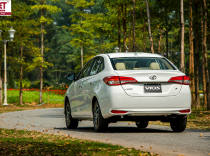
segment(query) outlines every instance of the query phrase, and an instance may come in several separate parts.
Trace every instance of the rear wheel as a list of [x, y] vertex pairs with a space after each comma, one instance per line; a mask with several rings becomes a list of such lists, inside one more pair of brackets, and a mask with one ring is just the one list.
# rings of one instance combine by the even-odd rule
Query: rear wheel
[[69, 129], [76, 129], [78, 126], [78, 120], [77, 119], [73, 119], [71, 114], [71, 110], [69, 102], [67, 102], [65, 108], [65, 115], [66, 127]]
[[148, 126], [149, 122], [150, 121], [136, 121], [136, 124], [138, 128], [146, 128]]
[[103, 117], [101, 113], [99, 105], [97, 100], [96, 100], [94, 105], [93, 112], [93, 122], [95, 131], [100, 132], [105, 132], [107, 130], [108, 126], [108, 121], [105, 119]]
[[176, 118], [171, 120], [170, 124], [171, 128], [174, 132], [183, 132], [185, 130], [187, 123], [187, 117], [185, 116], [177, 116]]

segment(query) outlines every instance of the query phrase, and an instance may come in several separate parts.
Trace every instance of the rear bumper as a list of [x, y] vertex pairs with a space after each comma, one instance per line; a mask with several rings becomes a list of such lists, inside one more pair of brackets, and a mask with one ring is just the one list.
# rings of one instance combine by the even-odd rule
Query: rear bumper
[[[108, 118], [107, 119], [109, 123], [113, 122], [122, 121], [154, 121], [169, 122], [175, 118], [178, 116], [176, 115], [159, 115], [155, 116], [157, 115], [153, 116], [152, 115], [150, 116], [143, 116], [145, 115], [139, 116], [133, 116], [126, 115], [122, 116], [112, 116]], [[186, 115], [181, 115], [186, 117], [188, 116]]]
[[[103, 118], [109, 118], [113, 116], [143, 116], [147, 115], [152, 116], [156, 116], [177, 115], [187, 115], [191, 113], [181, 113], [178, 111], [182, 110], [191, 109], [191, 93], [188, 85], [183, 85], [181, 90], [179, 94], [175, 96], [157, 97], [132, 97], [126, 94], [125, 93], [121, 86], [113, 86], [109, 88], [109, 92], [103, 93], [101, 97], [99, 95], [99, 102]], [[111, 110], [118, 110], [127, 111], [127, 113], [125, 114], [115, 114], [111, 113]]]

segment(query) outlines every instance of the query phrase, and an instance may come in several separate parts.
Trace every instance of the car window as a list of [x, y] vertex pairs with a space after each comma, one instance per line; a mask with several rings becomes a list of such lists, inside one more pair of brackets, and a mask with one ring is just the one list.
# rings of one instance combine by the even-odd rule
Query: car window
[[94, 60], [95, 59], [93, 59], [89, 61], [84, 67], [80, 73], [77, 79], [79, 79], [89, 76], [89, 74], [90, 68]]
[[98, 57], [94, 60], [96, 61], [94, 62], [91, 70], [90, 75], [94, 75], [98, 73], [103, 70], [103, 62], [104, 62], [102, 57]]
[[117, 70], [177, 70], [171, 65], [172, 64], [165, 59], [163, 58], [158, 58], [140, 57], [134, 57], [136, 58], [131, 57], [129, 58], [113, 58], [111, 59], [113, 66], [114, 69]]
[[102, 62], [99, 67], [97, 73], [102, 72], [100, 71], [104, 70], [104, 60], [102, 60]]

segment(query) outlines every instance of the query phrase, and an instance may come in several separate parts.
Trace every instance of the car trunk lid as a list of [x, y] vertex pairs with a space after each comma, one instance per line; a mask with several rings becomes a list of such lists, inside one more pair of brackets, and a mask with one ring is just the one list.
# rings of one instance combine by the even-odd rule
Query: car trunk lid
[[[170, 70], [165, 71], [161, 70], [157, 71], [146, 70], [138, 71], [127, 70], [125, 71], [121, 71], [117, 70], [119, 71], [114, 71], [119, 75], [117, 76], [130, 77], [134, 78], [139, 82], [137, 83], [129, 83], [121, 85], [125, 92], [130, 96], [149, 96], [174, 96], [178, 95], [181, 90], [182, 86], [181, 84], [174, 83], [170, 83], [168, 82], [171, 77], [181, 76], [185, 75], [179, 71], [168, 71]], [[156, 91], [155, 89], [159, 89], [160, 86], [160, 90]]]

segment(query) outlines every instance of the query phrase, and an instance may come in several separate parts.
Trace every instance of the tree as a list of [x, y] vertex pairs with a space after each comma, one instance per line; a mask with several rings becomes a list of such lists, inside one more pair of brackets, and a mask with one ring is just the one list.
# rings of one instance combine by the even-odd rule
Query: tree
[[[60, 9], [56, 6], [51, 5], [47, 5], [47, 0], [38, 0], [37, 5], [33, 5], [32, 8], [32, 9], [37, 10], [41, 12], [41, 16], [39, 20], [41, 27], [41, 64], [43, 64], [44, 60], [43, 56], [44, 50], [44, 32], [45, 34], [44, 26], [45, 24], [49, 24], [54, 21], [50, 18], [48, 18], [46, 17], [48, 13], [50, 14], [55, 13], [59, 11], [61, 11], [61, 9]], [[40, 69], [40, 95], [39, 102], [42, 103], [42, 97], [43, 81], [43, 66], [41, 66]]]
[[135, 49], [135, 8], [136, 8], [135, 4], [135, 0], [133, 0], [133, 52], [137, 51]]
[[150, 19], [150, 14], [149, 9], [148, 0], [145, 0], [146, 2], [147, 13], [148, 25], [148, 29], [150, 41], [150, 48], [152, 53], [154, 53], [153, 45], [153, 41], [151, 32]]
[[88, 16], [86, 15], [90, 15], [89, 12], [88, 8], [92, 7], [95, 4], [93, 0], [90, 2], [85, 1], [87, 0], [74, 0], [70, 1], [67, 1], [67, 3], [74, 6], [75, 10], [72, 16], [71, 17], [72, 21], [76, 23], [73, 24], [69, 27], [64, 27], [66, 28], [70, 30], [71, 30], [71, 35], [74, 35], [75, 37], [75, 38], [71, 40], [71, 44], [76, 47], [80, 47], [81, 51], [81, 70], [83, 67], [83, 52], [84, 46], [93, 44], [94, 43], [90, 40], [93, 38], [93, 32], [91, 29], [91, 25], [84, 19]]
[[195, 3], [195, 16], [196, 14], [195, 23], [195, 72], [194, 77], [195, 75], [194, 79], [195, 77], [195, 84], [196, 88], [195, 89], [196, 101], [195, 108], [200, 108], [200, 102], [199, 87], [199, 38], [198, 23], [198, 0], [196, 0]]
[[202, 52], [204, 60], [204, 67], [206, 82], [206, 86], [207, 102], [207, 109], [210, 110], [210, 87], [208, 67], [208, 63], [207, 48], [206, 42], [207, 36], [207, 11], [206, 0], [203, 0], [203, 4], [204, 8], [203, 6], [204, 12], [204, 17], [205, 15], [204, 22], [203, 36], [203, 40], [202, 42], [203, 48], [204, 50]]
[[180, 0], [180, 17], [181, 21], [179, 22], [181, 22], [180, 27], [181, 35], [180, 50], [181, 59], [180, 62], [180, 70], [185, 73], [185, 69], [184, 58], [185, 57], [184, 54], [184, 19], [183, 4], [183, 0]]
[[189, 20], [190, 18], [189, 23], [189, 72], [190, 78], [191, 80], [190, 85], [192, 96], [192, 104], [194, 107], [195, 103], [195, 88], [194, 73], [194, 55], [193, 40], [193, 24], [192, 15], [193, 17], [192, 10], [192, 0], [189, 0]]

